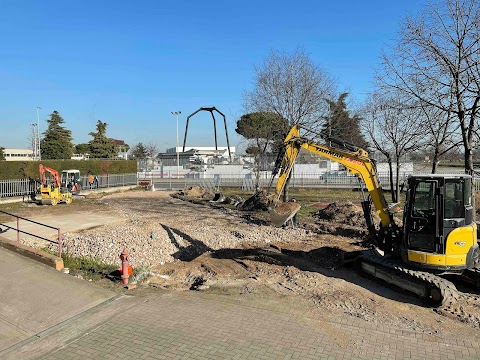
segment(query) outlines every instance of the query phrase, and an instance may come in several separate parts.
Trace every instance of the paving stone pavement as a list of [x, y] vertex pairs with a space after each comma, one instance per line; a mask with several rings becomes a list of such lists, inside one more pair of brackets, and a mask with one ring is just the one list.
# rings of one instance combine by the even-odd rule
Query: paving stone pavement
[[371, 324], [349, 316], [327, 321], [309, 318], [307, 314], [282, 311], [280, 307], [274, 309], [255, 303], [234, 301], [230, 298], [194, 292], [168, 292], [135, 299], [135, 306], [129, 306], [124, 313], [118, 313], [99, 325], [77, 336], [61, 347], [41, 355], [37, 359], [72, 359], [273, 359], [480, 359], [480, 346], [477, 338], [463, 339], [453, 336], [447, 341], [434, 335], [385, 327], [377, 324]]

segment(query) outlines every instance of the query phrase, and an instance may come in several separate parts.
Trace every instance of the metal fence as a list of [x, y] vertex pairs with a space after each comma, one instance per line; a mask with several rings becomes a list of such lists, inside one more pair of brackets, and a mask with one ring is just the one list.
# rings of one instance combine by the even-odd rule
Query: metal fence
[[[160, 177], [146, 173], [138, 173], [139, 180], [148, 180], [153, 182], [156, 189], [181, 189], [187, 186], [201, 186], [215, 192], [221, 188], [239, 188], [243, 190], [254, 190], [257, 182], [256, 179], [248, 174], [213, 174], [217, 176], [203, 177], [205, 178], [192, 176], [182, 178]], [[360, 180], [355, 176], [344, 174], [337, 175], [301, 174], [296, 173], [290, 181], [290, 186], [294, 188], [361, 188]], [[391, 182], [388, 172], [383, 172], [378, 174], [382, 187], [386, 190], [391, 189]], [[260, 188], [268, 188], [270, 181], [270, 177], [262, 175], [258, 182]], [[400, 185], [405, 186], [408, 177], [412, 173], [400, 173]], [[480, 191], [480, 180], [475, 180], [475, 191]], [[396, 175], [393, 176], [393, 184], [395, 187], [396, 179]], [[272, 181], [274, 187], [277, 180]]]
[[96, 177], [98, 181], [94, 181], [91, 187], [89, 181], [89, 176], [81, 176], [81, 185], [82, 189], [99, 188], [106, 188], [122, 186], [135, 185], [137, 184], [137, 173], [132, 173], [130, 174], [115, 174], [99, 175]]
[[[237, 188], [245, 190], [255, 190], [256, 179], [249, 174], [214, 174], [215, 176], [205, 178], [193, 177], [186, 177], [178, 179], [172, 178], [161, 178], [152, 176], [148, 173], [134, 173], [132, 174], [119, 174], [101, 175], [97, 176], [97, 181], [92, 184], [91, 188], [108, 188], [122, 186], [135, 185], [142, 180], [151, 180], [157, 189], [181, 189], [187, 186], [201, 186], [214, 191], [224, 187]], [[354, 176], [342, 174], [333, 176], [327, 176], [316, 174], [300, 174], [296, 173], [292, 178], [290, 182], [290, 187], [307, 188], [319, 188], [323, 187], [338, 188], [355, 188], [360, 187], [359, 179]], [[29, 195], [33, 192], [37, 190], [38, 183], [33, 180], [25, 179], [19, 179], [15, 180], [0, 180], [0, 197], [8, 197]], [[378, 173], [383, 189], [390, 189], [391, 185], [388, 173]], [[263, 176], [259, 181], [259, 186], [263, 188], [268, 187], [270, 180], [270, 176]], [[81, 181], [82, 189], [89, 189], [90, 187], [88, 176], [82, 176]], [[410, 174], [404, 172], [400, 177], [400, 184], [404, 183]], [[480, 179], [475, 179], [475, 191], [480, 191]], [[395, 184], [396, 177], [393, 178]]]
[[[137, 173], [133, 173], [129, 174], [115, 174], [101, 175], [97, 176], [97, 181], [93, 183], [90, 188], [89, 177], [85, 176], [81, 177], [80, 182], [82, 189], [99, 188], [108, 188], [121, 186], [136, 185], [137, 183]], [[13, 180], [0, 180], [0, 197], [6, 197], [25, 196], [37, 192], [39, 183], [31, 179], [15, 179]]]
[[24, 196], [32, 193], [36, 188], [35, 182], [28, 179], [19, 179], [15, 180], [0, 180], [0, 197]]

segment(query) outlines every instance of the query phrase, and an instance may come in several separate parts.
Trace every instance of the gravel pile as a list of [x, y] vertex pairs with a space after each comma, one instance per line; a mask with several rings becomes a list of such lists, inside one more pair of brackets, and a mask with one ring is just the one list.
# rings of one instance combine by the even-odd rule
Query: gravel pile
[[[129, 250], [131, 265], [149, 267], [177, 260], [190, 260], [203, 253], [214, 250], [233, 248], [241, 248], [243, 244], [260, 243], [264, 244], [274, 241], [294, 241], [298, 242], [309, 237], [308, 233], [302, 229], [280, 229], [270, 226], [248, 223], [234, 212], [225, 213], [220, 210], [202, 207], [177, 200], [169, 199], [170, 204], [158, 204], [154, 208], [157, 213], [145, 212], [142, 208], [132, 209], [131, 204], [113, 201], [109, 199], [110, 205], [118, 214], [119, 222], [92, 229], [86, 230], [79, 233], [64, 233], [63, 238], [64, 251], [75, 257], [87, 257], [96, 258], [111, 264], [120, 264], [119, 255], [125, 247]], [[46, 247], [44, 241], [40, 246], [28, 240], [23, 240], [30, 245], [37, 247]], [[58, 250], [55, 244], [48, 244], [49, 248], [54, 251]], [[145, 203], [145, 209], [150, 207]]]

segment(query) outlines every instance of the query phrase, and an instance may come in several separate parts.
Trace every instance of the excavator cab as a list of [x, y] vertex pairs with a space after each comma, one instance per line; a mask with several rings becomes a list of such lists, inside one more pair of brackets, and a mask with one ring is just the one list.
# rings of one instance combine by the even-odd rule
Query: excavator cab
[[63, 170], [61, 174], [61, 184], [62, 188], [65, 188], [73, 194], [76, 195], [80, 193], [81, 187], [81, 179], [80, 172], [79, 170], [75, 170], [71, 169], [73, 170]]
[[471, 189], [472, 185], [472, 179], [470, 175], [459, 174], [447, 175], [442, 174], [438, 175], [413, 176], [408, 179], [408, 187], [404, 215], [403, 250], [402, 254], [405, 261], [412, 265], [437, 270], [454, 272], [472, 267], [478, 258], [477, 234]]

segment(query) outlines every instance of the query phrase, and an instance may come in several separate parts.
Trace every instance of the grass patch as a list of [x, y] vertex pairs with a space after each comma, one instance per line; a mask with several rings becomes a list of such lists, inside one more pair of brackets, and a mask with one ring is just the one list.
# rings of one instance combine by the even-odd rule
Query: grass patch
[[141, 266], [139, 267], [134, 267], [129, 281], [131, 284], [135, 284], [140, 283], [149, 277], [153, 275], [153, 274], [149, 268], [145, 266]]
[[99, 280], [108, 276], [113, 272], [117, 270], [119, 266], [105, 263], [101, 259], [97, 258], [79, 257], [72, 257], [67, 253], [63, 253], [62, 258], [64, 262], [64, 267], [69, 268], [71, 273], [75, 274], [80, 273], [85, 278], [93, 280]]
[[[317, 204], [327, 204], [340, 201], [347, 201], [356, 204], [360, 204], [363, 199], [361, 191], [358, 189], [334, 188], [290, 188], [288, 194], [289, 199], [294, 198], [302, 206], [298, 214], [300, 218], [304, 217], [308, 217], [317, 212], [321, 208]], [[230, 196], [237, 195], [246, 199], [252, 195], [253, 195], [253, 191], [247, 191], [234, 188], [225, 188], [220, 190], [224, 196]], [[391, 200], [390, 191], [384, 191], [384, 195], [387, 201]], [[404, 198], [404, 194], [399, 195], [401, 199], [399, 206], [403, 209]], [[402, 213], [398, 214], [395, 214], [396, 217], [401, 217]], [[365, 196], [369, 196], [367, 192]]]

